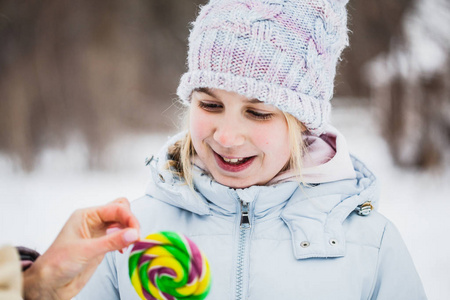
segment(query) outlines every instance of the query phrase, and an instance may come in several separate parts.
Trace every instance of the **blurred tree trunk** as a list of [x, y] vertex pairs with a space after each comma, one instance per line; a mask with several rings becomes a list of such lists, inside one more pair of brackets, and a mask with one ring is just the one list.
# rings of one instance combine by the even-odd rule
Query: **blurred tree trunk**
[[376, 1], [362, 0], [350, 0], [347, 7], [349, 16], [348, 21], [350, 45], [343, 53], [343, 60], [338, 69], [338, 74], [336, 80], [336, 96], [365, 97], [369, 97], [369, 87], [368, 83], [365, 79], [363, 66], [372, 59], [381, 53], [388, 51], [393, 36], [398, 36], [402, 29], [402, 21], [405, 14], [412, 4], [414, 0], [380, 0]]

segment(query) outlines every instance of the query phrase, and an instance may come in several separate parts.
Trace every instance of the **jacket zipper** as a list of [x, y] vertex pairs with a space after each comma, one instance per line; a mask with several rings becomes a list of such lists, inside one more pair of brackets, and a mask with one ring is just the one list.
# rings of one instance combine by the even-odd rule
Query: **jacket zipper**
[[244, 285], [244, 277], [245, 259], [244, 259], [246, 251], [246, 244], [247, 238], [249, 234], [251, 226], [249, 215], [249, 203], [242, 200], [238, 198], [240, 202], [241, 210], [240, 223], [239, 234], [238, 255], [237, 259], [236, 280], [236, 300], [242, 300], [244, 296], [243, 293]]

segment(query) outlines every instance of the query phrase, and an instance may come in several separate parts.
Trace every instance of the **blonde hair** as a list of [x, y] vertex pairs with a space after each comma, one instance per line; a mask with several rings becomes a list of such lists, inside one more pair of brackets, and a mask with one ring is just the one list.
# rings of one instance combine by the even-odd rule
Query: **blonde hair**
[[180, 179], [184, 179], [187, 184], [191, 187], [193, 182], [192, 177], [192, 165], [191, 158], [196, 154], [194, 149], [190, 132], [188, 131], [185, 137], [169, 147], [168, 150], [168, 160], [166, 164], [166, 168], [170, 170], [174, 175], [179, 177]]
[[303, 157], [306, 152], [306, 146], [303, 139], [303, 132], [306, 132], [306, 129], [302, 123], [297, 119], [289, 113], [283, 112], [288, 126], [289, 139], [290, 149], [290, 158], [287, 165], [282, 171], [292, 169], [295, 175], [300, 179], [300, 182], [303, 182], [301, 173], [303, 164]]
[[[189, 129], [186, 136], [168, 148], [168, 160], [166, 166], [173, 174], [184, 180], [189, 187], [193, 189], [192, 168], [193, 165], [192, 158], [196, 154]], [[301, 173], [303, 156], [306, 152], [306, 147], [302, 136], [306, 129], [301, 122], [289, 113], [283, 112], [288, 126], [290, 150], [290, 158], [280, 172], [289, 170], [293, 170], [300, 183], [303, 182]], [[187, 123], [190, 123], [187, 117]]]

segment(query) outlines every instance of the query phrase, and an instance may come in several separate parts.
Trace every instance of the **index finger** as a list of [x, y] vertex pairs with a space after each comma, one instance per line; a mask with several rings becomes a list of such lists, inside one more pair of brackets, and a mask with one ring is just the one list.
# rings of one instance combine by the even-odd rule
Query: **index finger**
[[112, 202], [106, 205], [94, 208], [92, 212], [96, 215], [103, 224], [113, 223], [117, 223], [119, 227], [128, 227], [137, 229], [139, 232], [139, 223], [137, 219], [131, 211], [129, 205], [123, 205], [123, 203]]

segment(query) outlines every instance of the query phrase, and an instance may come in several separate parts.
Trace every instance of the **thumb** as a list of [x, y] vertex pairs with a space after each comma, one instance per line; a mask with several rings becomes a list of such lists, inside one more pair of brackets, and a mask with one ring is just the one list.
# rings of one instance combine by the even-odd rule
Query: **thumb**
[[133, 228], [126, 228], [128, 229], [116, 230], [111, 233], [96, 239], [94, 243], [92, 243], [92, 251], [97, 255], [103, 255], [111, 251], [120, 250], [126, 247], [135, 242], [139, 239], [139, 235], [137, 230]]

